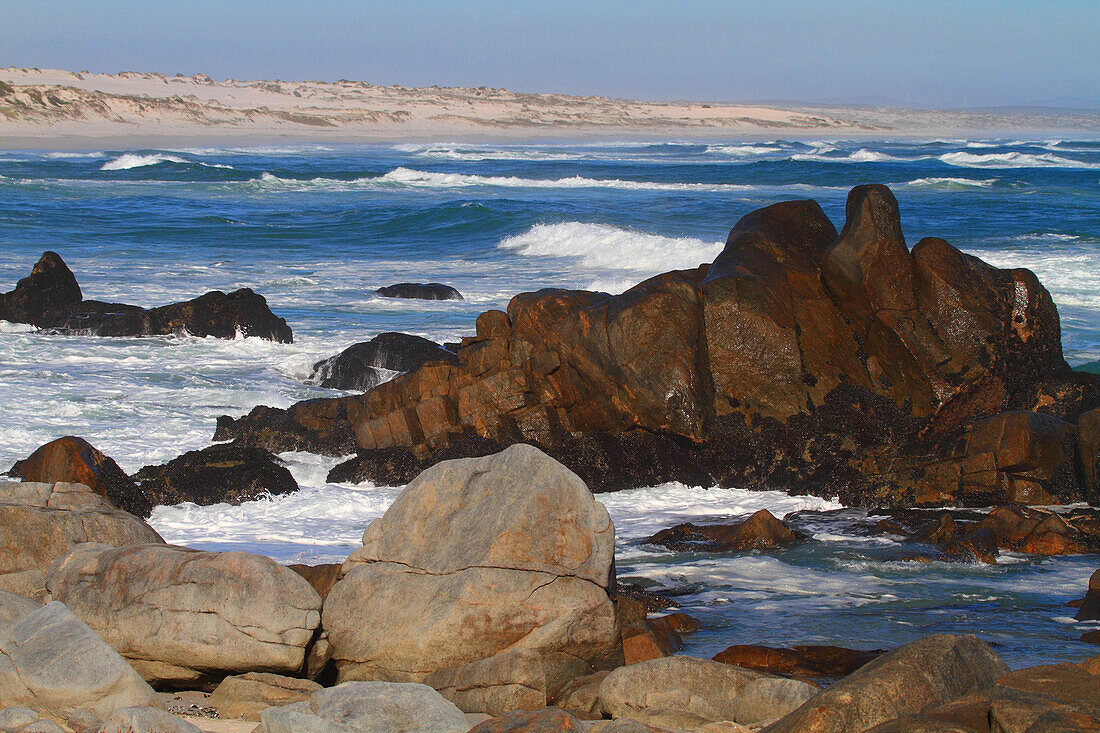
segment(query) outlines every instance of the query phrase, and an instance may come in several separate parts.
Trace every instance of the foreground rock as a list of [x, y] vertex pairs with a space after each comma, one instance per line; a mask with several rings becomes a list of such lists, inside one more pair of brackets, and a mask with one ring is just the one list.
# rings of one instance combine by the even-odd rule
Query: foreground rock
[[141, 517], [148, 517], [153, 505], [141, 495], [136, 485], [115, 461], [98, 450], [84, 439], [73, 436], [66, 436], [52, 441], [38, 448], [28, 458], [16, 462], [8, 472], [10, 476], [20, 478], [26, 481], [52, 484], [59, 482], [84, 484], [122, 510]]
[[814, 201], [783, 202], [746, 215], [731, 231], [724, 250], [710, 265], [656, 276], [619, 295], [582, 291], [547, 290], [517, 295], [504, 311], [488, 311], [478, 318], [476, 336], [462, 341], [458, 366], [428, 365], [357, 396], [301, 403], [286, 411], [263, 410], [219, 422], [219, 435], [242, 438], [276, 452], [304, 446], [333, 456], [357, 448], [359, 479], [398, 463], [391, 451], [405, 451], [407, 463], [524, 443], [540, 446], [598, 489], [603, 467], [651, 483], [681, 480], [741, 487], [794, 488], [864, 506], [1047, 504], [1096, 500], [1095, 471], [1095, 419], [1080, 429], [1077, 419], [1100, 406], [1100, 376], [1072, 371], [1062, 357], [1059, 317], [1049, 294], [1029, 270], [998, 270], [938, 239], [923, 238], [911, 251], [903, 239], [896, 199], [884, 186], [859, 186], [849, 194], [844, 228], [839, 234]]
[[403, 282], [379, 288], [375, 293], [383, 297], [392, 298], [434, 300], [465, 300], [460, 292], [451, 286], [439, 283], [419, 283]]
[[201, 729], [189, 722], [158, 708], [147, 706], [135, 706], [121, 709], [115, 712], [100, 728], [98, 733], [201, 733]]
[[750, 724], [778, 719], [794, 710], [816, 694], [820, 688], [802, 681], [776, 677], [711, 661], [682, 656], [672, 656], [614, 669], [600, 684], [600, 697], [604, 710], [614, 718], [629, 718], [648, 725], [664, 728], [694, 730], [710, 722], [727, 721]]
[[292, 342], [292, 331], [285, 321], [271, 313], [264, 298], [246, 287], [227, 294], [220, 291], [212, 291], [192, 300], [149, 309], [131, 305], [84, 300], [74, 275], [56, 253], [46, 252], [34, 267], [30, 276], [19, 281], [14, 291], [0, 295], [0, 320], [31, 324], [41, 329], [104, 336], [137, 336], [185, 333], [231, 339], [240, 334], [286, 343]]
[[791, 648], [776, 648], [753, 645], [733, 645], [713, 657], [715, 661], [743, 668], [798, 678], [840, 678], [845, 677], [883, 654], [883, 650], [862, 651], [832, 646], [795, 646]]
[[527, 712], [521, 711], [509, 713], [481, 723], [470, 729], [470, 733], [585, 733], [586, 728], [579, 720], [566, 711], [552, 708]]
[[297, 491], [299, 487], [289, 470], [272, 454], [264, 450], [234, 442], [187, 452], [164, 465], [144, 467], [136, 476], [141, 482], [141, 492], [152, 505], [172, 505], [187, 502], [203, 505], [222, 503], [236, 505], [268, 495], [280, 495]]
[[901, 647], [878, 658], [814, 696], [792, 713], [765, 729], [769, 733], [801, 733], [808, 730], [817, 733], [856, 733], [904, 716], [918, 714], [991, 686], [997, 678], [1008, 672], [1007, 666], [988, 646], [972, 635], [961, 636], [942, 634], [929, 636]]
[[64, 720], [78, 711], [87, 711], [101, 719], [107, 718], [117, 709], [130, 706], [157, 705], [156, 695], [150, 687], [118, 653], [104, 642], [61, 603], [53, 602], [28, 614], [0, 636], [0, 708], [18, 705]]
[[380, 334], [369, 341], [358, 343], [346, 349], [338, 355], [314, 364], [310, 382], [326, 388], [366, 391], [398, 375], [413, 371], [428, 363], [439, 362], [457, 366], [459, 362], [456, 354], [427, 339], [404, 333], [387, 332]]
[[307, 702], [268, 708], [260, 715], [265, 733], [302, 733], [307, 730], [322, 733], [391, 733], [396, 730], [405, 733], [465, 733], [471, 728], [464, 714], [430, 687], [418, 683], [368, 682], [348, 682], [314, 693]]
[[156, 543], [164, 542], [153, 529], [136, 517], [115, 508], [88, 487], [80, 484], [0, 482], [0, 588], [31, 597], [44, 596], [46, 575], [54, 562], [78, 544], [92, 542], [115, 546]]
[[226, 677], [208, 698], [207, 703], [217, 709], [220, 718], [259, 721], [261, 713], [267, 708], [273, 706], [282, 706], [297, 702], [307, 701], [313, 693], [323, 689], [321, 685], [310, 680], [292, 678], [268, 673], [252, 673]]
[[383, 517], [371, 523], [364, 533], [364, 546], [347, 558], [344, 577], [333, 587], [325, 602], [324, 618], [341, 680], [366, 679], [420, 681], [436, 670], [482, 661], [505, 650], [534, 652], [544, 660], [548, 688], [557, 689], [568, 679], [621, 662], [618, 619], [608, 593], [613, 557], [614, 528], [604, 507], [593, 499], [582, 480], [531, 446], [516, 445], [493, 457], [443, 462], [423, 473], [405, 489]]
[[742, 522], [729, 525], [708, 525], [702, 526], [686, 523], [661, 531], [646, 540], [647, 544], [661, 545], [676, 551], [697, 551], [714, 552], [770, 549], [807, 539], [806, 535], [793, 531], [766, 509], [761, 509]]
[[117, 548], [93, 544], [76, 547], [52, 567], [46, 583], [52, 597], [61, 601], [119, 652], [151, 683], [164, 687], [211, 686], [225, 676], [252, 671], [298, 674], [304, 666], [320, 622], [321, 598], [301, 576], [267, 558], [240, 552], [212, 553], [165, 545], [145, 545]]

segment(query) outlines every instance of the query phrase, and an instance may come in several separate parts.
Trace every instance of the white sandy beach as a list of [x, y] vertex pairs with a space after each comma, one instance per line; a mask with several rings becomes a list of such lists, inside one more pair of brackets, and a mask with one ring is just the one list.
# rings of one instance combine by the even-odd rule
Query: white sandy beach
[[594, 96], [519, 93], [502, 89], [378, 86], [365, 82], [214, 81], [207, 77], [127, 72], [112, 75], [14, 67], [0, 70], [0, 148], [74, 149], [94, 144], [138, 147], [199, 140], [222, 143], [289, 140], [343, 142], [506, 139], [679, 137], [697, 139], [728, 137], [882, 137], [1009, 134], [1023, 131], [1095, 134], [1100, 130], [1100, 113], [1035, 109], [1015, 112], [937, 111], [878, 108], [839, 108], [633, 101]]

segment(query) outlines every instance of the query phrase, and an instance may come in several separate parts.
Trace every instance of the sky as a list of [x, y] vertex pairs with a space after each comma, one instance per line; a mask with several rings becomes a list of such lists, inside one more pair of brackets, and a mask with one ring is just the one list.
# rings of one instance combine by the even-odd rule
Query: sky
[[335, 0], [7, 0], [0, 25], [0, 65], [114, 72], [127, 70], [208, 75], [216, 79], [360, 80], [378, 84], [503, 87], [517, 91], [592, 94], [638, 99], [721, 101], [793, 101], [830, 104], [886, 104], [936, 108], [1049, 105], [1100, 107], [1100, 0], [680, 0], [676, 2], [584, 0], [397, 0], [390, 2]]

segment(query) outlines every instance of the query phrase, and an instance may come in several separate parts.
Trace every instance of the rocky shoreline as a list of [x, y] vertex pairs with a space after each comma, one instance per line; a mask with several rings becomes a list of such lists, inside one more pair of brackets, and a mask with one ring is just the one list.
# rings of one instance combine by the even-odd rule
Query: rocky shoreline
[[[898, 560], [996, 564], [1003, 552], [1048, 555], [1100, 553], [1100, 376], [1072, 371], [1062, 357], [1058, 314], [1048, 293], [1030, 271], [996, 269], [934, 238], [906, 247], [894, 196], [882, 185], [853, 189], [839, 234], [813, 201], [778, 203], [742, 218], [713, 264], [657, 276], [621, 294], [556, 290], [525, 293], [477, 318], [477, 335], [450, 347], [389, 333], [315, 365], [315, 378], [365, 392], [219, 419], [217, 440], [231, 440], [128, 475], [109, 457], [74, 435], [49, 442], [10, 469], [23, 482], [0, 482], [0, 731], [333, 731], [581, 731], [629, 733], [652, 731], [971, 731], [1012, 733], [1100, 730], [1100, 659], [1010, 670], [994, 649], [974, 635], [933, 634], [891, 650], [735, 644], [709, 660], [677, 654], [702, 622], [615, 576], [615, 525], [594, 492], [674, 480], [706, 485], [799, 489], [883, 512], [860, 530], [898, 542]], [[202, 551], [168, 544], [143, 520], [157, 504], [231, 502], [298, 490], [275, 454], [289, 450], [357, 456], [333, 469], [330, 480], [409, 484], [382, 516], [365, 527], [361, 545], [340, 565], [286, 567], [258, 554]], [[75, 277], [56, 254], [47, 251], [29, 276], [0, 298], [0, 317], [52, 331], [98, 335], [249, 335], [290, 342], [290, 327], [249, 290], [149, 310], [84, 300]], [[810, 511], [780, 517], [763, 510], [737, 523], [677, 524], [644, 541], [686, 553], [765, 553], [809, 541]], [[1077, 620], [1100, 619], [1100, 570], [1075, 604]]]

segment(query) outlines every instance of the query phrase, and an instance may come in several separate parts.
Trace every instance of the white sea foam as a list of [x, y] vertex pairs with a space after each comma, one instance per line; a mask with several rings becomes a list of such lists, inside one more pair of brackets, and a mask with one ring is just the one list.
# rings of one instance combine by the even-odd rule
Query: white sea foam
[[950, 177], [927, 177], [909, 181], [902, 185], [917, 188], [924, 188], [938, 190], [955, 190], [971, 188], [984, 188], [994, 185], [1000, 179], [973, 179]]
[[35, 327], [29, 324], [19, 323], [15, 323], [4, 320], [0, 320], [0, 333], [9, 333], [13, 334], [26, 333], [30, 333], [37, 330]]
[[1016, 168], [1067, 168], [1100, 169], [1100, 164], [1086, 162], [1049, 154], [1032, 154], [1013, 151], [1002, 153], [977, 154], [961, 151], [948, 153], [938, 156], [938, 160], [951, 165], [961, 167], [1001, 169]]
[[748, 157], [768, 155], [783, 152], [782, 148], [769, 145], [709, 145], [706, 152], [736, 157]]
[[833, 155], [837, 149], [832, 146], [821, 146], [807, 153], [798, 153], [790, 156], [790, 160], [805, 162], [858, 163], [889, 162], [906, 162], [927, 159], [931, 156], [920, 156], [901, 158], [882, 152], [861, 148], [844, 156]]
[[146, 155], [126, 153], [103, 164], [99, 170], [109, 171], [127, 170], [158, 165], [165, 163], [194, 164], [215, 168], [231, 169], [232, 166], [224, 164], [207, 163], [189, 160], [177, 156], [159, 153]]
[[596, 179], [578, 176], [558, 179], [535, 179], [510, 176], [488, 176], [467, 174], [428, 172], [400, 167], [376, 179], [380, 182], [396, 183], [408, 186], [434, 188], [458, 188], [474, 186], [487, 186], [517, 188], [607, 188], [631, 190], [674, 191], [710, 191], [749, 190], [751, 186], [728, 184], [674, 183], [612, 179]]
[[701, 239], [669, 237], [639, 232], [607, 225], [576, 222], [540, 224], [521, 234], [506, 238], [499, 243], [500, 248], [513, 250], [525, 256], [543, 256], [576, 258], [584, 267], [599, 270], [616, 269], [645, 273], [690, 268], [713, 261], [723, 248], [723, 242], [707, 242]]

